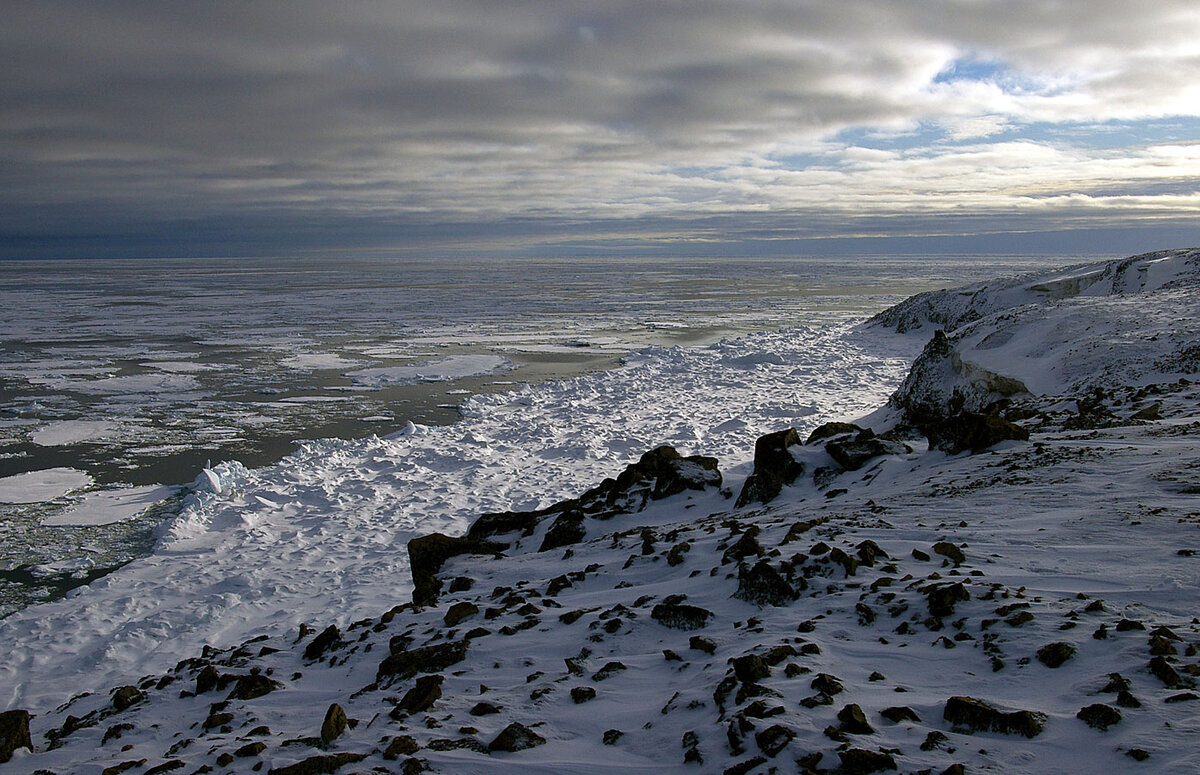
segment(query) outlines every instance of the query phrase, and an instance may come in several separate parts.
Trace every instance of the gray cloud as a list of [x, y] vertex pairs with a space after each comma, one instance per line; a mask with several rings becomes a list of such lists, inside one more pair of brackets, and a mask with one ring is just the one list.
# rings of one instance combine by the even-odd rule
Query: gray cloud
[[[841, 2], [718, 0], [704, 3], [467, 1], [330, 3], [255, 0], [238, 2], [9, 2], [0, 37], [0, 234], [31, 240], [38, 235], [163, 233], [190, 223], [239, 225], [249, 236], [318, 222], [340, 236], [352, 223], [359, 234], [496, 235], [559, 233], [604, 220], [651, 234], [771, 215], [783, 230], [821, 223], [822, 235], [853, 234], [864, 215], [885, 223], [901, 214], [973, 213], [995, 219], [1001, 211], [1075, 227], [1095, 218], [1172, 218], [1196, 209], [1197, 154], [1148, 152], [1154, 140], [1104, 152], [1044, 136], [1014, 147], [1023, 126], [1199, 116], [1200, 16], [1192, 0], [1137, 6], [1105, 0], [1084, 3], [984, 0]], [[901, 152], [872, 158], [846, 147], [839, 133], [852, 129], [895, 135]], [[995, 78], [950, 80], [936, 78], [956, 62], [995, 68]], [[903, 133], [938, 126], [943, 135], [905, 141]], [[963, 147], [960, 141], [1005, 134], [985, 147]]]

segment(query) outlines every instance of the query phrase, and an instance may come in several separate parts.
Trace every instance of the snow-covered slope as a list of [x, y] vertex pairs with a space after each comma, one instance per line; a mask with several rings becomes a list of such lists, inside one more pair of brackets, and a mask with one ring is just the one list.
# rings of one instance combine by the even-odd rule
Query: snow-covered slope
[[[0, 674], [10, 708], [32, 710], [32, 752], [19, 748], [0, 773], [383, 772], [504, 773], [697, 772], [1197, 772], [1200, 722], [1200, 396], [1193, 353], [1200, 351], [1194, 250], [977, 288], [981, 307], [925, 308], [943, 322], [973, 315], [929, 347], [949, 370], [914, 370], [906, 384], [960, 385], [952, 357], [1023, 385], [999, 411], [1031, 437], [957, 455], [931, 449], [885, 409], [860, 422], [877, 432], [836, 423], [801, 441], [820, 419], [844, 419], [879, 405], [901, 378], [891, 355], [916, 352], [932, 328], [900, 340], [878, 323], [859, 330], [767, 335], [695, 351], [654, 351], [615, 373], [483, 400], [462, 426], [356, 446], [311, 446], [275, 472], [216, 471], [217, 483], [165, 534], [160, 552], [75, 598], [5, 619], [0, 632], [9, 661]], [[695, 490], [663, 485], [661, 469], [641, 467], [550, 513], [512, 513], [481, 520], [469, 538], [426, 541], [414, 564], [439, 578], [437, 602], [411, 606], [404, 540], [422, 530], [385, 519], [416, 501], [442, 518], [428, 526], [456, 536], [482, 512], [535, 508], [578, 495], [662, 442], [719, 458], [724, 483]], [[1085, 293], [1053, 299], [1035, 289], [1052, 281]], [[802, 434], [774, 434], [753, 450], [755, 436], [793, 426]], [[715, 481], [680, 463], [696, 483]]]

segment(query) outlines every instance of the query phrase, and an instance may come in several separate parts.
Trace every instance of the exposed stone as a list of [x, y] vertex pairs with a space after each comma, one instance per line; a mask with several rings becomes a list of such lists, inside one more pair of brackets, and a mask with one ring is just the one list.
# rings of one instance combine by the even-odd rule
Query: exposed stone
[[242, 676], [237, 679], [233, 689], [226, 699], [243, 700], [252, 700], [265, 695], [276, 689], [281, 688], [281, 684], [260, 673]]
[[333, 703], [328, 708], [323, 720], [320, 732], [321, 744], [327, 746], [334, 740], [343, 734], [348, 725], [348, 719], [342, 707], [338, 703]]
[[760, 756], [755, 756], [745, 761], [732, 765], [724, 770], [721, 775], [745, 775], [768, 761], [765, 757]]
[[956, 566], [961, 564], [966, 561], [966, 557], [963, 551], [956, 545], [947, 541], [935, 543], [932, 548], [934, 553], [941, 555], [951, 560]]
[[1042, 647], [1036, 653], [1037, 659], [1044, 665], [1049, 668], [1057, 668], [1073, 657], [1077, 650], [1070, 644], [1063, 642], [1055, 642]]
[[[133, 769], [144, 766], [147, 760], [141, 759], [139, 760], [129, 760], [107, 767], [101, 771], [101, 775], [119, 775]], [[230, 754], [223, 754], [222, 757], [218, 757], [218, 764], [223, 757], [228, 757], [228, 762], [232, 762], [233, 758]]]
[[733, 597], [761, 606], [765, 605], [778, 606], [786, 605], [798, 598], [799, 594], [768, 561], [762, 560], [749, 569], [744, 565], [739, 565], [738, 588]]
[[728, 547], [722, 555], [722, 564], [732, 561], [740, 561], [751, 556], [758, 557], [764, 554], [764, 550], [757, 540], [760, 531], [757, 526], [752, 526], [743, 532], [739, 539]]
[[970, 593], [962, 582], [932, 587], [927, 591], [927, 603], [930, 614], [940, 618], [952, 615], [956, 604], [970, 599]]
[[419, 750], [419, 746], [415, 739], [411, 735], [403, 734], [392, 738], [383, 754], [383, 759], [391, 761], [397, 760], [401, 756], [410, 756]]
[[436, 575], [446, 560], [452, 557], [465, 554], [495, 555], [507, 548], [504, 544], [465, 537], [452, 537], [435, 533], [411, 539], [407, 545], [411, 573], [414, 585], [413, 594], [413, 602], [423, 606], [435, 602], [440, 591], [440, 583]]
[[691, 636], [689, 640], [689, 646], [691, 649], [698, 650], [710, 655], [715, 653], [717, 646], [716, 642], [709, 638], [702, 636]]
[[841, 763], [840, 774], [845, 775], [865, 775], [886, 770], [897, 770], [896, 762], [890, 754], [862, 749], [850, 749], [837, 752]]
[[812, 431], [804, 444], [811, 445], [819, 441], [841, 435], [845, 435], [859, 432], [864, 429], [852, 423], [833, 421], [822, 424]]
[[1029, 441], [1029, 433], [1026, 429], [997, 415], [974, 412], [963, 412], [924, 427], [931, 447], [954, 455], [964, 451], [979, 452], [1006, 440]]
[[779, 495], [784, 485], [788, 485], [795, 481], [804, 471], [803, 465], [795, 460], [788, 448], [801, 443], [794, 427], [760, 436], [755, 442], [754, 465], [752, 473], [746, 480], [735, 504], [739, 508], [754, 502], [765, 503], [769, 502]]
[[1083, 721], [1090, 727], [1103, 731], [1116, 724], [1122, 720], [1122, 715], [1118, 710], [1108, 705], [1098, 703], [1085, 706], [1075, 716]]
[[744, 683], [754, 682], [760, 679], [769, 677], [771, 673], [770, 668], [760, 656], [753, 654], [749, 654], [729, 660], [732, 666], [737, 679]]
[[269, 770], [269, 775], [330, 775], [347, 764], [356, 763], [367, 758], [367, 754], [344, 752], [310, 757], [300, 762], [279, 768], [273, 768]]
[[760, 750], [770, 757], [774, 757], [783, 750], [796, 735], [794, 731], [783, 725], [775, 724], [755, 734], [755, 741]]
[[538, 549], [539, 553], [579, 543], [585, 539], [587, 531], [584, 522], [584, 514], [576, 509], [571, 509], [557, 516], [551, 525]]
[[842, 692], [844, 688], [840, 681], [832, 675], [821, 673], [816, 676], [810, 684], [811, 688], [826, 695], [832, 696]]
[[513, 722], [503, 729], [492, 742], [488, 744], [487, 751], [491, 753], [499, 751], [504, 752], [515, 752], [542, 745], [546, 743], [545, 739], [529, 728], [518, 722]]
[[466, 641], [454, 641], [426, 646], [411, 650], [402, 650], [392, 653], [382, 661], [378, 669], [377, 680], [392, 676], [403, 679], [412, 677], [419, 673], [431, 673], [443, 671], [449, 667], [460, 662], [466, 657], [468, 645]]
[[221, 680], [221, 676], [218, 670], [212, 665], [206, 665], [197, 676], [195, 694], [199, 695], [213, 690], [217, 688]]
[[501, 712], [502, 708], [492, 703], [484, 701], [480, 701], [473, 706], [469, 711], [470, 715], [475, 716], [493, 715]]
[[205, 730], [216, 728], [229, 724], [233, 721], [234, 717], [233, 713], [223, 712], [218, 713], [211, 713], [205, 720], [202, 725]]
[[825, 446], [826, 451], [840, 466], [849, 471], [859, 470], [871, 460], [884, 455], [902, 455], [910, 451], [905, 445], [876, 436], [870, 429], [864, 429], [851, 438], [830, 440]]
[[684, 630], [692, 630], [705, 627], [714, 615], [712, 611], [692, 605], [668, 603], [664, 602], [654, 606], [651, 612], [651, 618], [663, 626], [670, 628]]
[[1004, 712], [979, 699], [959, 696], [948, 699], [942, 716], [957, 729], [969, 732], [998, 732], [1004, 734], [1019, 734], [1031, 739], [1043, 731], [1047, 716], [1042, 713], [1026, 710]]
[[341, 642], [341, 635], [339, 630], [335, 625], [330, 625], [313, 639], [306, 647], [304, 653], [305, 660], [315, 660], [319, 658], [326, 652], [337, 645]]
[[29, 727], [29, 723], [31, 716], [27, 711], [20, 709], [0, 712], [0, 764], [9, 761], [16, 750], [20, 748], [25, 748], [33, 752], [33, 747]]
[[841, 723], [839, 729], [843, 732], [850, 734], [872, 734], [874, 730], [867, 720], [865, 714], [858, 704], [851, 703], [845, 706], [838, 712], [837, 717]]
[[235, 750], [234, 757], [245, 758], [254, 757], [258, 756], [267, 749], [267, 745], [260, 741], [246, 744]]
[[403, 697], [396, 706], [393, 713], [405, 713], [410, 715], [426, 711], [443, 695], [441, 687], [444, 680], [442, 675], [435, 674], [433, 675], [422, 675], [417, 678], [415, 684]]
[[145, 695], [135, 686], [124, 686], [117, 689], [113, 692], [111, 701], [114, 708], [118, 712], [123, 711], [145, 699]]
[[574, 703], [579, 704], [586, 702], [596, 697], [596, 690], [591, 687], [573, 687], [570, 692], [570, 696]]
[[921, 721], [919, 717], [914, 710], [906, 706], [893, 706], [880, 711], [880, 715], [886, 719], [894, 723], [900, 723], [906, 721], [917, 723]]
[[448, 627], [454, 627], [465, 619], [478, 614], [480, 611], [479, 607], [473, 603], [465, 601], [461, 601], [450, 606], [443, 618], [443, 623]]
[[603, 734], [602, 741], [604, 745], [615, 745], [624, 734], [622, 731], [615, 729], [608, 729]]

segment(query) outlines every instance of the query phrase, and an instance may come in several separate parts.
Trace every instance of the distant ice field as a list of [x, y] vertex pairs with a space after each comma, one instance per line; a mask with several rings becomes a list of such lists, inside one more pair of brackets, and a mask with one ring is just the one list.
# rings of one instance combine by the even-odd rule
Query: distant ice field
[[206, 465], [229, 460], [254, 468], [275, 464], [307, 439], [369, 440], [410, 426], [452, 424], [468, 397], [613, 369], [629, 358], [664, 358], [672, 347], [695, 348], [756, 332], [800, 326], [825, 327], [867, 315], [916, 292], [1077, 261], [1085, 257], [871, 257], [842, 258], [632, 259], [433, 259], [6, 262], [0, 269], [0, 493], [10, 493], [0, 501], [0, 616], [93, 579], [150, 550], [153, 530], [178, 509], [175, 486], [192, 482]]

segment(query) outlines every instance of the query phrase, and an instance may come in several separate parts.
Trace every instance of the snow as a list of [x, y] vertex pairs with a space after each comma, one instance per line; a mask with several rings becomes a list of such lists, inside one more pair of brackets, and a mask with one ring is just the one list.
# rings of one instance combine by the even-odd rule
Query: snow
[[459, 354], [436, 359], [413, 365], [368, 368], [349, 372], [345, 375], [350, 377], [356, 386], [380, 388], [389, 385], [450, 381], [467, 377], [497, 374], [513, 369], [515, 364], [502, 356], [483, 354]]
[[30, 442], [42, 446], [62, 446], [104, 438], [113, 433], [117, 427], [115, 423], [107, 421], [69, 420], [51, 422], [30, 433]]
[[99, 490], [85, 493], [81, 501], [45, 518], [40, 522], [44, 526], [91, 526], [106, 525], [134, 518], [142, 513], [174, 495], [180, 490], [176, 486], [151, 486], [106, 490]]
[[[915, 297], [864, 326], [800, 327], [693, 347], [645, 348], [611, 371], [466, 400], [461, 423], [440, 428], [411, 424], [384, 439], [309, 442], [275, 466], [251, 471], [231, 460], [205, 468], [151, 554], [60, 599], [0, 620], [0, 706], [34, 711], [35, 754], [19, 753], [0, 772], [96, 772], [124, 760], [182, 760], [188, 773], [257, 738], [268, 746], [259, 756], [235, 757], [222, 772], [283, 767], [318, 752], [283, 742], [316, 735], [326, 708], [335, 701], [360, 723], [329, 747], [368, 755], [354, 771], [399, 767], [379, 755], [389, 736], [405, 733], [420, 741], [419, 756], [440, 772], [718, 772], [759, 752], [752, 730], [741, 754], [729, 749], [739, 718], [756, 732], [780, 723], [796, 738], [753, 773], [822, 752], [821, 768], [837, 767], [838, 744], [825, 733], [846, 703], [860, 703], [875, 731], [849, 735], [851, 747], [894, 751], [902, 771], [942, 771], [957, 761], [969, 772], [1196, 772], [1200, 717], [1182, 695], [1200, 670], [1200, 536], [1196, 496], [1200, 466], [1200, 390], [1197, 386], [1196, 251], [1178, 251]], [[822, 444], [791, 448], [807, 472], [771, 504], [734, 509], [732, 498], [748, 475], [756, 437], [793, 425], [804, 439], [820, 422], [858, 418], [881, 433], [903, 418], [901, 407], [882, 408], [937, 325], [947, 330], [946, 351], [978, 369], [927, 369], [921, 378], [945, 392], [979, 369], [1024, 381], [1030, 442], [1005, 442], [979, 454], [948, 455], [907, 437], [911, 451], [884, 455], [857, 471], [838, 471]], [[587, 539], [564, 551], [534, 552], [546, 529], [500, 537], [513, 545], [500, 560], [465, 555], [446, 562], [441, 575], [474, 580], [433, 607], [388, 612], [409, 598], [407, 539], [435, 531], [460, 535], [480, 513], [543, 507], [579, 494], [660, 444], [719, 458], [726, 490], [679, 494], [632, 515], [588, 523]], [[397, 724], [386, 711], [413, 683], [369, 688], [393, 638], [411, 638], [411, 647], [456, 641], [478, 626], [465, 660], [449, 668], [434, 708]], [[762, 608], [736, 598], [738, 566], [722, 557], [739, 534], [753, 526], [772, 566], [813, 569], [798, 601]], [[207, 645], [222, 674], [263, 668], [283, 687], [253, 701], [229, 700], [230, 730], [198, 728], [227, 689], [191, 697], [199, 665], [174, 667]], [[955, 730], [941, 715], [954, 695], [979, 697], [999, 707], [1044, 712], [1046, 730], [1036, 738]], [[750, 702], [714, 695], [733, 658], [777, 646], [800, 647], [759, 679], [771, 717], [746, 716]], [[1142, 704], [1104, 733], [1074, 716], [1086, 704], [1114, 702], [1101, 687], [1120, 672]], [[519, 753], [489, 755], [431, 743], [469, 738], [485, 745], [513, 720], [534, 728], [548, 743]], [[147, 700], [65, 737], [63, 747], [46, 751], [45, 732], [110, 707], [111, 688], [143, 685]], [[680, 592], [714, 615], [701, 631], [673, 631], [652, 620], [652, 606]], [[1155, 627], [1170, 627], [1183, 684], [1169, 688], [1149, 673], [1147, 637]], [[924, 591], [956, 581], [970, 590], [951, 616], [931, 622]], [[869, 539], [889, 556], [850, 575], [828, 560], [828, 545], [851, 554]], [[301, 655], [313, 635], [333, 623], [345, 641], [319, 663]], [[817, 673], [834, 674], [846, 688], [827, 705], [802, 706]], [[1035, 653], [1056, 640], [1077, 650], [1060, 669], [1043, 666]], [[470, 601], [483, 610], [449, 632], [442, 619], [451, 603]], [[1075, 426], [1096, 386], [1103, 388], [1104, 422]], [[890, 723], [878, 711], [899, 704], [913, 709], [921, 721]], [[961, 567], [932, 552], [944, 540], [963, 548]], [[684, 764], [682, 740], [692, 733], [704, 765]], [[569, 587], [548, 595], [549, 580], [579, 571]], [[100, 741], [117, 722], [133, 723], [117, 743]], [[496, 716], [469, 713], [482, 698], [503, 708]], [[595, 687], [595, 700], [574, 703], [569, 690]], [[1006, 624], [1010, 606], [1034, 616], [1025, 624]], [[690, 646], [697, 633], [713, 640], [712, 656]], [[627, 668], [600, 681], [599, 669], [616, 660]], [[931, 731], [948, 736], [942, 747], [921, 745]], [[1134, 747], [1151, 753], [1144, 765], [1125, 756]], [[624, 734], [609, 746], [601, 738], [614, 727]], [[271, 730], [260, 739], [244, 733], [260, 724]], [[667, 550], [688, 543], [676, 566]], [[262, 635], [242, 656], [231, 649]], [[1136, 618], [1147, 630], [1116, 627]]]
[[361, 361], [346, 358], [334, 353], [300, 353], [284, 359], [279, 363], [287, 368], [304, 371], [319, 370], [334, 370], [350, 368], [361, 365]]
[[86, 487], [92, 483], [92, 478], [83, 471], [64, 467], [57, 467], [49, 469], [28, 472], [6, 477], [0, 478], [0, 503], [15, 504], [26, 504], [50, 501]]

